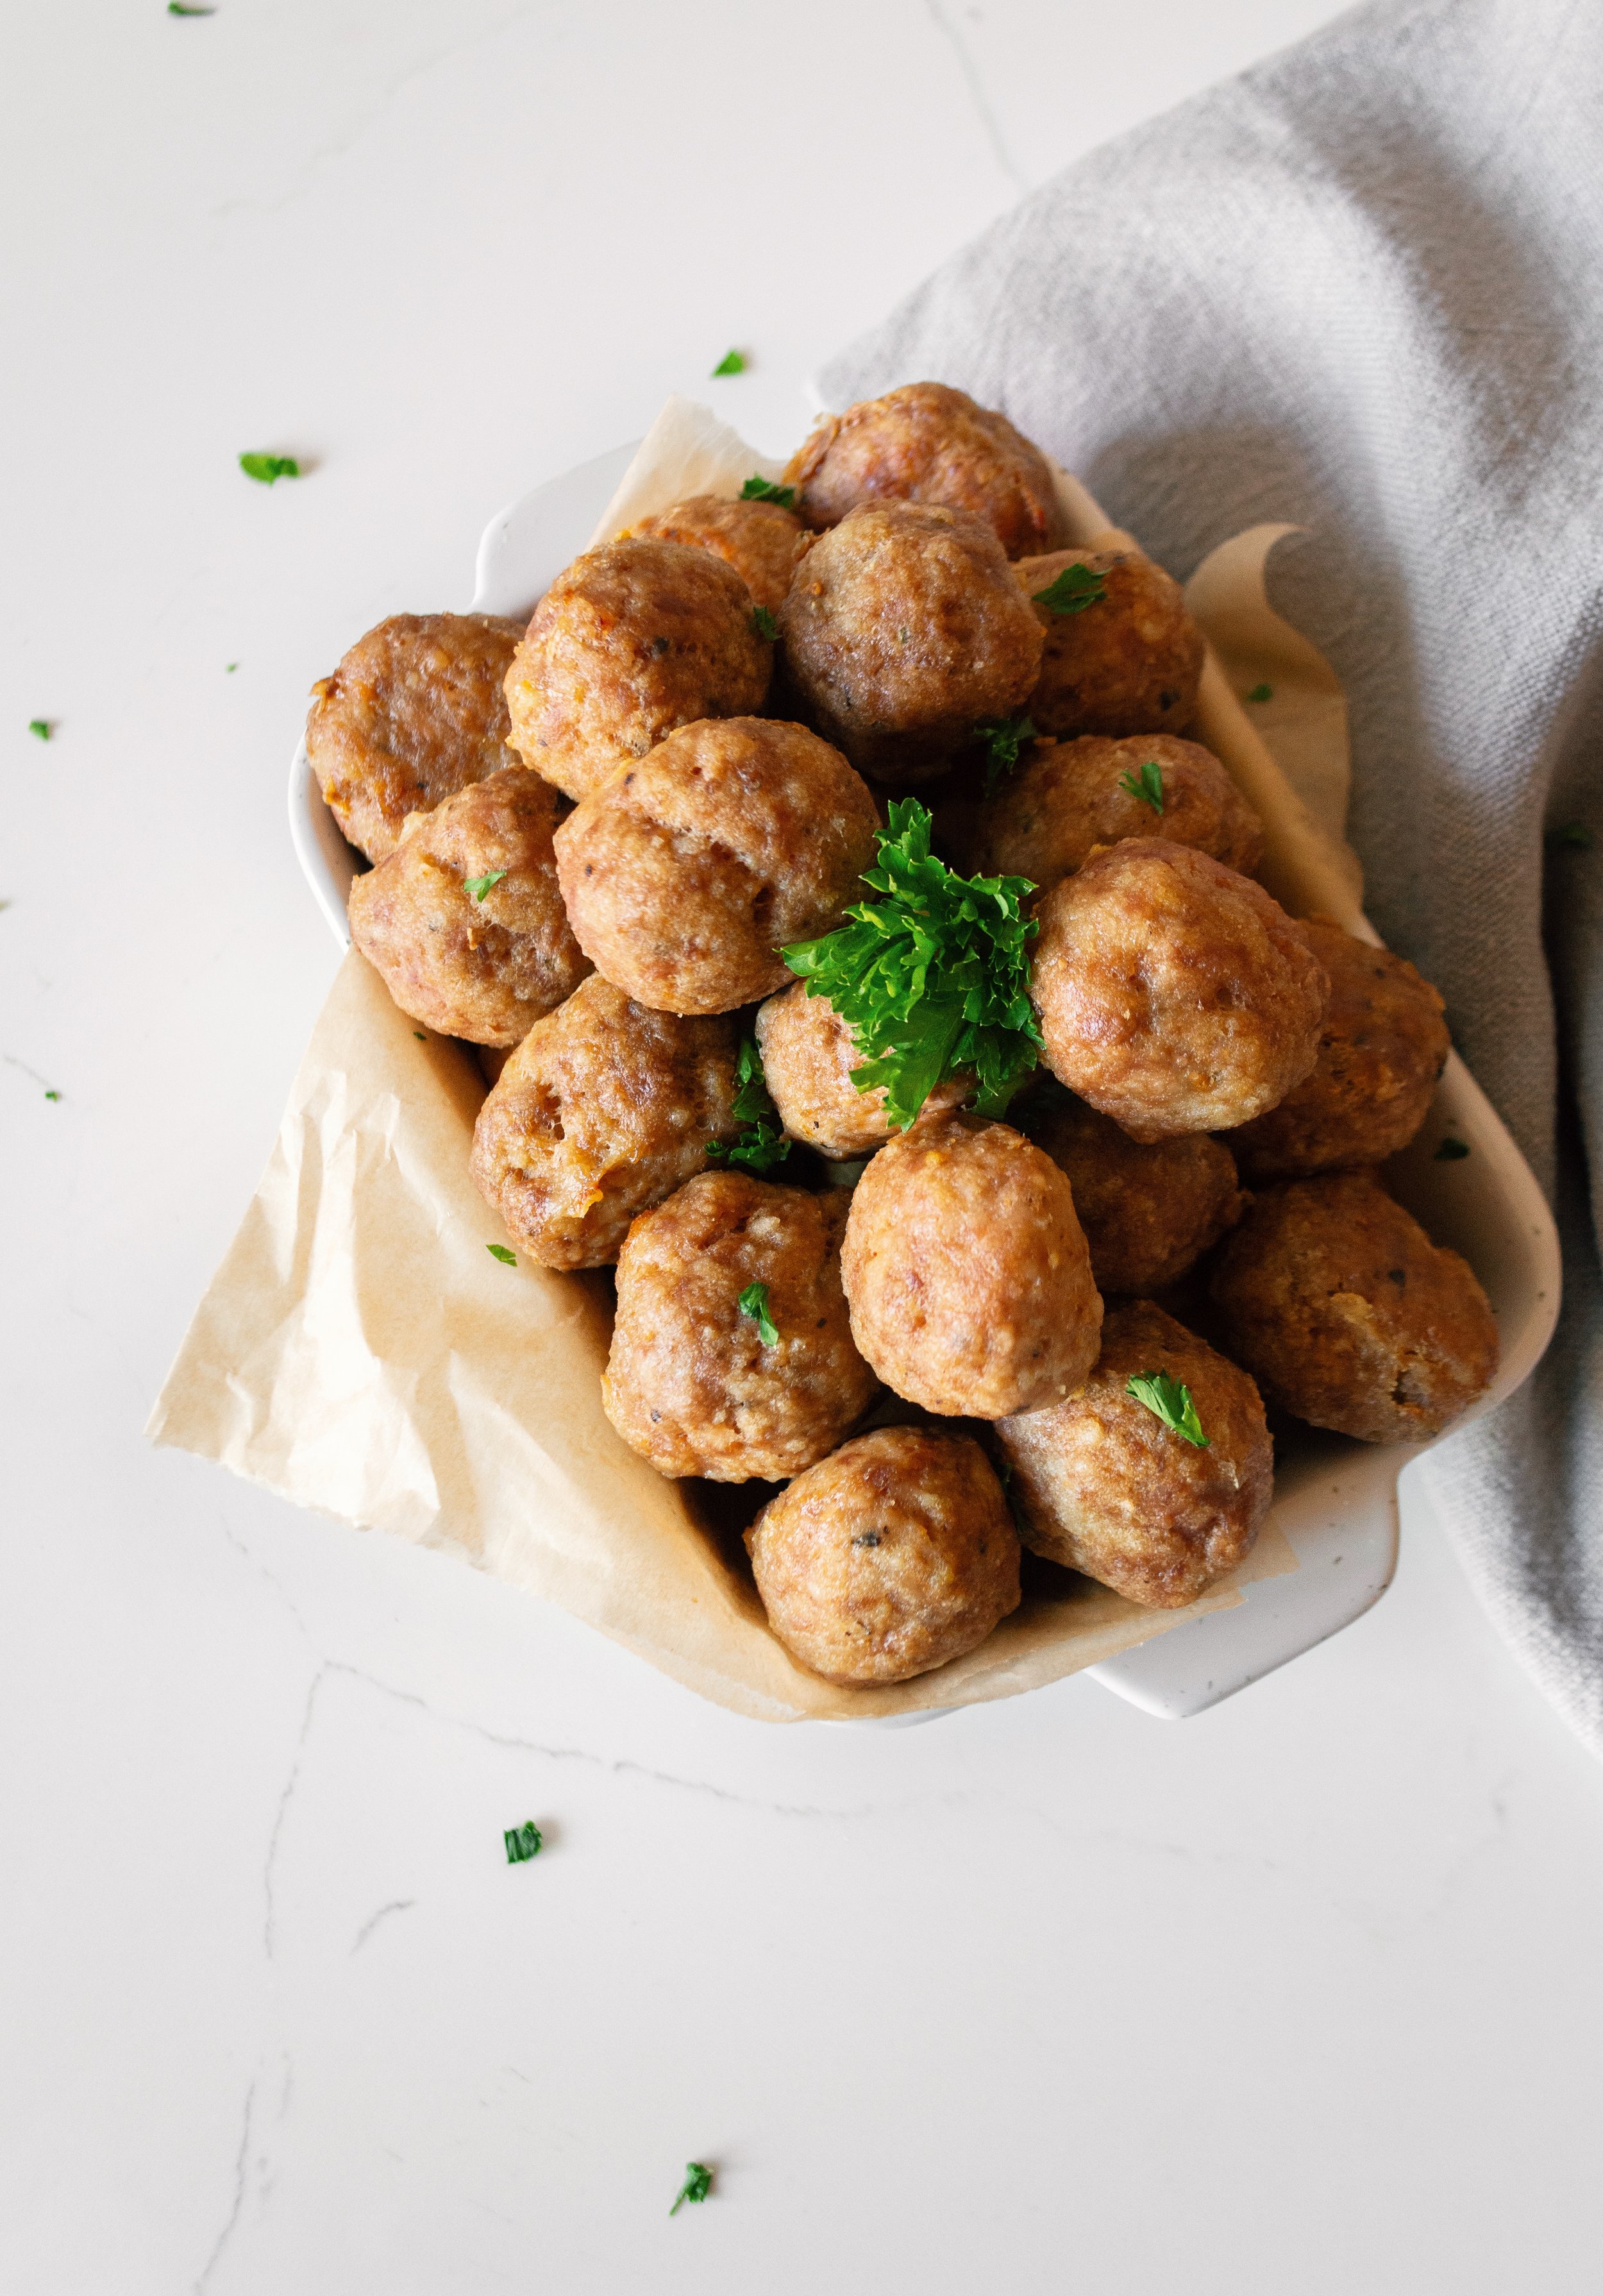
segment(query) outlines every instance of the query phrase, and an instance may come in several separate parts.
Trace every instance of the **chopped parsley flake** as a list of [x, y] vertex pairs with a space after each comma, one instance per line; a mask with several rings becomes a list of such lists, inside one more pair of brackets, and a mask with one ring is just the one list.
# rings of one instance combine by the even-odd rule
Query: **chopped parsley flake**
[[542, 1849], [543, 1839], [541, 1830], [529, 1821], [519, 1827], [503, 1832], [503, 1839], [508, 1864], [516, 1864], [532, 1859]]
[[479, 876], [463, 880], [463, 886], [475, 901], [481, 903], [491, 888], [501, 881], [509, 872], [504, 869], [487, 873]]
[[985, 745], [986, 755], [986, 795], [990, 796], [1001, 774], [1012, 772], [1017, 766], [1023, 743], [1035, 738], [1036, 730], [1027, 715], [1022, 713], [1011, 718], [982, 721], [975, 726], [975, 737]]
[[186, 4], [186, 0], [168, 0], [167, 12], [169, 15], [181, 18], [198, 18], [208, 17], [217, 12], [214, 6]]
[[731, 348], [711, 372], [714, 378], [738, 374], [745, 371], [748, 363], [746, 357], [738, 348]]
[[761, 1343], [765, 1349], [778, 1345], [780, 1334], [771, 1319], [769, 1312], [769, 1294], [767, 1285], [759, 1282], [749, 1284], [739, 1295], [737, 1304], [740, 1312], [757, 1323]]
[[1583, 823], [1571, 822], [1558, 825], [1549, 832], [1546, 841], [1550, 849], [1591, 850], [1595, 841], [1593, 832]]
[[1028, 995], [1027, 945], [1038, 928], [1021, 906], [1034, 886], [1021, 876], [962, 878], [929, 853], [931, 814], [917, 799], [893, 801], [873, 866], [863, 882], [883, 899], [859, 904], [834, 932], [780, 952], [813, 995], [824, 995], [849, 1027], [864, 1058], [851, 1072], [858, 1091], [886, 1086], [886, 1115], [898, 1129], [909, 1128], [937, 1084], [971, 1070], [977, 1078], [976, 1107], [984, 1116], [1000, 1115], [1038, 1061], [1041, 1037]]
[[271, 486], [282, 478], [297, 478], [301, 475], [299, 463], [293, 457], [252, 451], [239, 454], [238, 463], [242, 472], [253, 480]]
[[1171, 1431], [1196, 1447], [1211, 1447], [1209, 1439], [1203, 1433], [1190, 1390], [1183, 1382], [1175, 1381], [1165, 1372], [1157, 1371], [1130, 1376], [1125, 1391], [1140, 1402]]
[[772, 502], [783, 508], [790, 508], [794, 502], [796, 490], [793, 486], [772, 481], [757, 473], [745, 480], [741, 488], [740, 498], [743, 501]]
[[705, 2202], [711, 2189], [712, 2171], [705, 2165], [693, 2161], [686, 2164], [684, 2181], [668, 2213], [672, 2218], [685, 2202], [699, 2204]]
[[1141, 767], [1138, 775], [1128, 768], [1119, 776], [1119, 786], [1133, 798], [1161, 816], [1165, 801], [1162, 772], [1157, 761], [1149, 760]]
[[412, 1032], [418, 1041], [428, 1042], [425, 1031], [415, 1029]]
[[43, 718], [37, 718], [29, 722], [28, 731], [37, 738], [43, 742], [49, 742], [53, 735], [53, 722]]
[[225, 673], [231, 674], [236, 671], [239, 666], [238, 661], [232, 661], [225, 665]]
[[751, 617], [751, 626], [759, 638], [770, 643], [777, 639], [779, 633], [779, 626], [772, 611], [764, 606], [758, 605], [754, 608]]
[[755, 1173], [765, 1173], [789, 1156], [791, 1143], [784, 1134], [765, 1083], [759, 1048], [750, 1036], [741, 1041], [737, 1063], [737, 1089], [732, 1103], [732, 1113], [743, 1128], [733, 1142], [707, 1142], [707, 1160], [716, 1165], [739, 1166]]
[[486, 1247], [491, 1256], [503, 1264], [514, 1267], [518, 1264], [515, 1252], [502, 1243], [490, 1242]]
[[1261, 682], [1247, 693], [1246, 699], [1250, 703], [1263, 703], [1272, 700], [1273, 693], [1273, 687], [1266, 682]]
[[1468, 1157], [1471, 1152], [1468, 1144], [1459, 1139], [1448, 1137], [1442, 1140], [1434, 1152], [1434, 1160], [1449, 1161], [1461, 1160]]
[[59, 1103], [62, 1096], [60, 1091], [53, 1088], [45, 1088], [44, 1095], [47, 1102]]
[[1047, 588], [1033, 594], [1033, 602], [1055, 615], [1061, 616], [1080, 612], [1103, 600], [1106, 590], [1106, 578], [1081, 562], [1066, 567]]

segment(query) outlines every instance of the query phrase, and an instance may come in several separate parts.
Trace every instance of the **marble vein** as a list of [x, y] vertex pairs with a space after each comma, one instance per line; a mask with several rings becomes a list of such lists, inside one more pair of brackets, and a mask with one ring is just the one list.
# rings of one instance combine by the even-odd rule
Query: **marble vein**
[[1033, 180], [1017, 165], [1008, 146], [982, 76], [964, 38], [941, 0], [924, 0], [929, 20], [951, 47], [973, 110], [999, 166], [1021, 192], [1033, 189]]

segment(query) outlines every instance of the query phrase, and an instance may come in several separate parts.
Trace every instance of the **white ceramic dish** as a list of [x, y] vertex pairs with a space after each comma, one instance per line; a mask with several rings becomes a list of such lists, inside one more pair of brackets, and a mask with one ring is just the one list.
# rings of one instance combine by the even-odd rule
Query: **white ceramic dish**
[[[1337, 1632], [1370, 1607], [1389, 1584], [1397, 1558], [1397, 1477], [1425, 1446], [1370, 1446], [1310, 1431], [1280, 1449], [1273, 1518], [1298, 1555], [1298, 1570], [1244, 1587], [1241, 1606], [1190, 1621], [1088, 1671], [1103, 1685], [1154, 1715], [1174, 1719], [1201, 1712]], [[1498, 1379], [1471, 1417], [1493, 1408], [1530, 1374], [1546, 1347], [1558, 1311], [1560, 1273], [1557, 1233], [1540, 1188], [1504, 1127], [1456, 1054], [1451, 1058], [1423, 1133], [1389, 1169], [1397, 1193], [1440, 1241], [1461, 1250], [1476, 1268], [1498, 1316], [1502, 1352]], [[581, 465], [521, 497], [490, 522], [478, 546], [472, 610], [526, 617], [555, 575], [583, 549], [636, 450], [631, 444]], [[346, 896], [360, 863], [326, 808], [302, 742], [292, 762], [289, 794], [290, 833], [304, 874], [340, 947], [349, 947]], [[1436, 1162], [1434, 1151], [1450, 1132], [1471, 1150], [1461, 1160]]]

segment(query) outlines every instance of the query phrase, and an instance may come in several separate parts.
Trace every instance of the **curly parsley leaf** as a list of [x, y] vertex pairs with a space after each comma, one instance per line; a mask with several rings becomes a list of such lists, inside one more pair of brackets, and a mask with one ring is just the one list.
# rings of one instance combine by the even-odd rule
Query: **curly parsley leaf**
[[1077, 613], [1102, 601], [1106, 592], [1106, 577], [1080, 562], [1064, 568], [1047, 588], [1032, 595], [1034, 603], [1058, 616]]
[[981, 721], [974, 728], [975, 736], [985, 747], [986, 754], [986, 796], [990, 796], [1001, 774], [1012, 772], [1017, 766], [1023, 743], [1036, 738], [1036, 730], [1027, 715], [1021, 713], [1015, 717]]
[[731, 348], [711, 372], [714, 378], [738, 374], [745, 371], [748, 363], [744, 355], [738, 348]]
[[503, 1264], [514, 1267], [518, 1264], [515, 1252], [504, 1245], [499, 1243], [490, 1242], [486, 1247], [491, 1256]]
[[764, 1347], [770, 1348], [778, 1344], [780, 1334], [770, 1316], [768, 1285], [755, 1281], [739, 1294], [737, 1303], [740, 1313], [757, 1322], [759, 1338]]
[[1203, 1433], [1191, 1392], [1183, 1382], [1174, 1380], [1166, 1372], [1157, 1371], [1130, 1376], [1125, 1391], [1155, 1414], [1165, 1427], [1196, 1447], [1211, 1447], [1209, 1439]]
[[737, 1089], [732, 1103], [732, 1113], [743, 1128], [733, 1142], [707, 1142], [707, 1155], [713, 1165], [739, 1166], [755, 1173], [765, 1173], [787, 1157], [792, 1144], [783, 1132], [765, 1082], [759, 1049], [754, 1038], [748, 1036], [740, 1045], [737, 1063]]
[[508, 1864], [526, 1862], [537, 1855], [543, 1845], [543, 1836], [540, 1829], [530, 1821], [521, 1826], [503, 1832], [503, 1839]]
[[864, 874], [864, 884], [884, 898], [847, 910], [847, 922], [816, 940], [786, 947], [780, 954], [813, 995], [824, 995], [850, 1028], [863, 1059], [852, 1073], [858, 1091], [885, 1086], [887, 1117], [900, 1130], [911, 1126], [936, 1085], [962, 1071], [977, 1077], [975, 1105], [982, 1115], [999, 1116], [1037, 1062], [1042, 1040], [1028, 995], [1028, 943], [1038, 929], [1022, 906], [1035, 887], [1021, 876], [962, 878], [929, 853], [931, 814], [917, 799], [893, 801], [874, 866]]
[[509, 873], [504, 869], [487, 873], [479, 876], [463, 880], [463, 888], [476, 902], [481, 903], [489, 890]]
[[794, 502], [796, 490], [793, 486], [771, 481], [757, 473], [747, 479], [741, 487], [740, 499], [743, 501], [772, 502], [783, 508], [790, 508]]
[[1149, 760], [1140, 767], [1139, 775], [1128, 768], [1119, 776], [1119, 786], [1133, 798], [1161, 816], [1164, 810], [1165, 798], [1162, 771], [1157, 761]]
[[48, 742], [53, 737], [53, 721], [42, 718], [37, 718], [29, 722], [28, 729], [32, 735], [43, 742]]
[[779, 626], [773, 613], [765, 606], [758, 605], [754, 608], [751, 617], [751, 625], [756, 634], [763, 640], [772, 643], [779, 637]]
[[1272, 699], [1273, 690], [1272, 685], [1266, 682], [1261, 682], [1247, 693], [1246, 700], [1250, 703], [1264, 703]]
[[684, 2181], [668, 2213], [672, 2218], [684, 2203], [700, 2204], [708, 2197], [712, 2183], [712, 2171], [707, 2165], [693, 2161], [686, 2164]]
[[253, 480], [271, 486], [282, 478], [297, 478], [301, 475], [299, 463], [293, 457], [253, 451], [240, 454], [237, 459], [241, 470]]
[[1471, 1152], [1468, 1144], [1455, 1138], [1444, 1138], [1434, 1152], [1434, 1160], [1449, 1161], [1461, 1160], [1468, 1158]]

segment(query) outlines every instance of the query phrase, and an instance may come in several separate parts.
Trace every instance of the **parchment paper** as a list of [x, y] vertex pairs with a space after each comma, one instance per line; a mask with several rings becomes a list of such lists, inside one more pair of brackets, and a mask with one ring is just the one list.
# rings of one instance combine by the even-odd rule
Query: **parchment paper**
[[[877, 1690], [841, 1691], [797, 1668], [767, 1630], [739, 1538], [753, 1494], [663, 1480], [614, 1435], [598, 1392], [611, 1319], [609, 1279], [502, 1266], [485, 1249], [503, 1234], [468, 1178], [468, 1146], [485, 1087], [470, 1054], [451, 1040], [418, 1037], [364, 958], [349, 953], [312, 1035], [265, 1177], [185, 1337], [146, 1431], [341, 1521], [454, 1553], [510, 1584], [556, 1603], [705, 1696], [754, 1718], [867, 1718], [974, 1702], [1035, 1688], [1239, 1599], [1238, 1586], [1296, 1567], [1273, 1518], [1242, 1568], [1184, 1611], [1147, 1611], [1092, 1582], [1026, 1557], [1026, 1601], [977, 1652], [911, 1683]], [[1293, 909], [1321, 908], [1358, 928], [1354, 863], [1329, 826], [1346, 765], [1339, 689], [1323, 660], [1268, 611], [1262, 565], [1278, 529], [1261, 529], [1215, 553], [1198, 573], [1193, 596], [1231, 667], [1209, 660], [1199, 728], [1266, 817], [1267, 882]], [[663, 411], [608, 511], [603, 533], [694, 491], [733, 494], [753, 470], [775, 471], [703, 410], [677, 400]], [[1263, 733], [1292, 726], [1310, 804], [1292, 789], [1231, 693], [1267, 677], [1279, 704]], [[1095, 504], [1066, 478], [1079, 543], [1109, 531]]]

